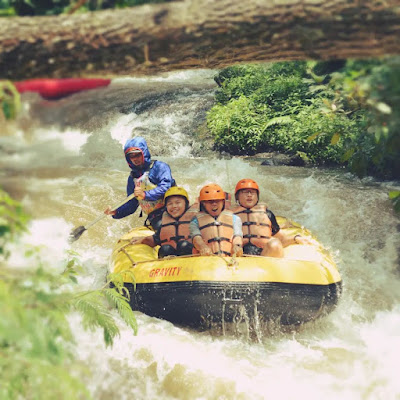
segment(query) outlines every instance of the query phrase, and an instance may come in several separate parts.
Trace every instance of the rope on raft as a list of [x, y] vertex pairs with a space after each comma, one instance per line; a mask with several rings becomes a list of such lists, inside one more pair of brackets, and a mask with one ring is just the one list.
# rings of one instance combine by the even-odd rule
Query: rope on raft
[[[130, 242], [118, 249], [118, 252], [122, 252], [127, 256], [131, 263], [133, 268], [139, 264], [146, 263], [150, 262], [148, 261], [157, 262], [164, 261], [172, 259], [179, 257], [179, 259], [197, 257], [203, 256], [200, 254], [195, 254], [180, 256], [172, 256], [174, 255], [169, 256], [159, 259], [140, 261], [135, 262], [126, 250], [126, 247], [130, 245]], [[228, 267], [237, 267], [238, 263], [234, 254], [231, 259], [228, 259], [230, 258], [219, 255], [213, 255], [211, 256], [219, 257], [224, 261], [225, 261]]]
[[122, 248], [117, 251], [121, 251], [128, 257], [132, 264], [132, 267], [135, 267], [137, 263], [133, 260], [129, 254], [125, 249], [125, 247]]

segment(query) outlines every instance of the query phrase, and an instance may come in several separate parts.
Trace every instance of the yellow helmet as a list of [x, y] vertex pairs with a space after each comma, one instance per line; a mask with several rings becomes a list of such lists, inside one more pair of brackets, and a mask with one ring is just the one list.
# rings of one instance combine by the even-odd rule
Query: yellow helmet
[[187, 192], [184, 188], [176, 186], [172, 186], [174, 187], [169, 188], [165, 194], [164, 197], [164, 203], [165, 203], [167, 198], [173, 196], [181, 196], [185, 198], [188, 203], [189, 201], [189, 197]]

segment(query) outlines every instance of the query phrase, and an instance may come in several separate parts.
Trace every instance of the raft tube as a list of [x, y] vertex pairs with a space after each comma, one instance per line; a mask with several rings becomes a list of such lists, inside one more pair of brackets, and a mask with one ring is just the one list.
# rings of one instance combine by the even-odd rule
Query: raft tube
[[[273, 321], [283, 325], [299, 325], [315, 319], [332, 311], [335, 307], [341, 294], [342, 280], [336, 265], [328, 251], [320, 245], [290, 245], [284, 249], [284, 258], [277, 258], [256, 256], [232, 257], [210, 256], [193, 256], [171, 257], [158, 260], [157, 255], [158, 249], [141, 244], [129, 244], [132, 238], [150, 235], [154, 233], [146, 228], [138, 228], [131, 231], [122, 237], [115, 246], [110, 261], [111, 272], [123, 272], [124, 284], [130, 293], [130, 304], [132, 309], [180, 325], [204, 329], [234, 321], [244, 311], [248, 318], [256, 318], [258, 323]], [[284, 218], [278, 216], [278, 224], [290, 234], [311, 235], [309, 231]]]
[[64, 79], [36, 79], [14, 82], [14, 84], [20, 93], [29, 92], [37, 92], [44, 98], [50, 100], [56, 100], [78, 92], [107, 86], [111, 83], [111, 79], [89, 78], [66, 78]]

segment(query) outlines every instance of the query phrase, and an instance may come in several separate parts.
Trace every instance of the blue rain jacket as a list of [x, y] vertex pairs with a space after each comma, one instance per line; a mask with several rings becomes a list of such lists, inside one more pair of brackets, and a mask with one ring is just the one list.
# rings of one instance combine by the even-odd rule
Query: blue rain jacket
[[[161, 198], [163, 198], [165, 193], [170, 187], [175, 185], [175, 181], [172, 177], [169, 165], [161, 161], [155, 161], [152, 165], [151, 156], [145, 139], [141, 137], [136, 137], [125, 142], [124, 151], [126, 160], [132, 171], [128, 178], [127, 185], [127, 196], [131, 195], [134, 192], [135, 184], [133, 179], [142, 176], [145, 171], [149, 171], [149, 180], [154, 184], [158, 187], [145, 192], [145, 199], [148, 201], [155, 201]], [[125, 217], [135, 212], [139, 205], [138, 199], [134, 198], [116, 210], [118, 212], [112, 218], [119, 219]], [[144, 159], [144, 164], [139, 168], [132, 164], [127, 154], [128, 150], [132, 148], [139, 148], [142, 152]]]

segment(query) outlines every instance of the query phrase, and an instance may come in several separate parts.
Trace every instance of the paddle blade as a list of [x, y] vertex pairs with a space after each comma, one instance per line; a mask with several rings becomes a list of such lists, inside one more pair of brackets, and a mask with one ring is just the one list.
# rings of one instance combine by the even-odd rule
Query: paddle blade
[[79, 239], [79, 238], [83, 233], [86, 229], [84, 226], [80, 226], [76, 228], [70, 233], [69, 240], [70, 244], [71, 243]]

